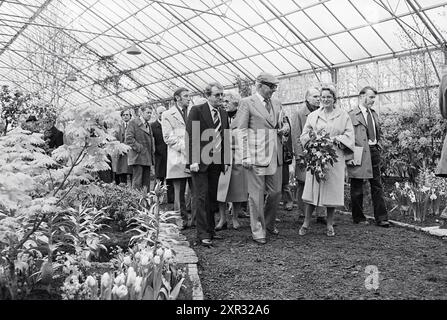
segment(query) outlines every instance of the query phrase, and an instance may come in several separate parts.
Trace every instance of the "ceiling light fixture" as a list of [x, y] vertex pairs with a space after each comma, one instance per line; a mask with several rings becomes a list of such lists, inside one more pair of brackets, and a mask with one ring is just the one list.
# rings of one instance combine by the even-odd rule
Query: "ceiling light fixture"
[[141, 54], [141, 50], [139, 49], [135, 43], [129, 48], [128, 47], [127, 54], [133, 55], [137, 55]]
[[73, 81], [71, 82], [77, 81], [77, 78], [74, 72], [69, 72], [67, 76], [66, 81]]

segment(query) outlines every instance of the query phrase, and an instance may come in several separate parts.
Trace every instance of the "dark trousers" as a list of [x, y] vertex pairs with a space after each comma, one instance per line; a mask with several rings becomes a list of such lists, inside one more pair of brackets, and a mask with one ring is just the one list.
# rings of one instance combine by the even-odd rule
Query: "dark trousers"
[[[115, 172], [115, 182], [118, 186], [120, 183], [127, 184], [127, 180], [128, 174], [116, 174]], [[130, 176], [132, 176], [131, 174]]]
[[221, 170], [221, 165], [210, 164], [206, 172], [191, 172], [192, 184], [192, 215], [195, 216], [196, 222], [197, 237], [199, 240], [208, 239], [212, 239], [215, 233], [214, 229], [215, 225], [214, 213], [213, 208], [218, 207], [217, 198], [217, 194], [218, 182]]
[[145, 187], [147, 191], [150, 191], [150, 166], [136, 165], [132, 165], [132, 188], [137, 189], [141, 189]]
[[[380, 174], [380, 152], [376, 146], [370, 146], [371, 154], [373, 178], [369, 179], [371, 190], [372, 202], [374, 210], [374, 216], [376, 222], [384, 221], [388, 220], [388, 215], [383, 195], [383, 189]], [[355, 179], [351, 178], [350, 186], [351, 190], [352, 213], [353, 221], [357, 223], [366, 220], [363, 211], [363, 179]]]

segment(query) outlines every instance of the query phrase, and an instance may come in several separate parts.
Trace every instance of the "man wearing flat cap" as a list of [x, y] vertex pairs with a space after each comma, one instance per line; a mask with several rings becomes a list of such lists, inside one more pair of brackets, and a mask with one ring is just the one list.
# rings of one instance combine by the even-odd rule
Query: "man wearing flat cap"
[[250, 222], [253, 240], [261, 245], [266, 243], [266, 232], [276, 236], [279, 232], [275, 226], [276, 215], [281, 195], [283, 154], [282, 139], [290, 134], [290, 127], [287, 123], [281, 104], [277, 99], [272, 99], [272, 95], [276, 90], [279, 82], [277, 78], [270, 74], [263, 72], [256, 78], [256, 93], [241, 100], [240, 105], [232, 126], [236, 132], [238, 148], [240, 152], [236, 156], [235, 161], [241, 161], [247, 171], [250, 214]]

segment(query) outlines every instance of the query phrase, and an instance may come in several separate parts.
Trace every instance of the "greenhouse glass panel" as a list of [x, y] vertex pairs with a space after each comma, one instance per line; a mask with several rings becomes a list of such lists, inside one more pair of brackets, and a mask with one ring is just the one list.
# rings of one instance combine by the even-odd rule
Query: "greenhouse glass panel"
[[334, 41], [337, 46], [343, 50], [342, 52], [347, 56], [347, 60], [349, 59], [350, 61], [363, 58], [369, 54], [361, 47], [358, 41], [355, 40], [351, 34], [346, 32], [329, 37]]
[[372, 56], [377, 56], [383, 54], [389, 53], [390, 51], [386, 44], [382, 40], [370, 26], [358, 29], [352, 31], [352, 34], [361, 44]]
[[353, 6], [352, 6], [348, 0], [333, 0], [326, 3], [328, 10], [340, 21], [342, 21], [344, 26], [349, 29], [350, 28], [361, 26], [365, 24], [366, 22]]
[[329, 12], [324, 6], [317, 6], [304, 10], [316, 24], [317, 23], [319, 28], [321, 28], [325, 34], [330, 34], [341, 31], [346, 29], [334, 18], [334, 15]]
[[313, 21], [312, 21], [301, 11], [285, 16], [291, 24], [292, 23], [298, 30], [298, 34], [304, 35], [303, 36], [307, 39], [314, 38], [322, 36], [324, 36], [324, 34]]

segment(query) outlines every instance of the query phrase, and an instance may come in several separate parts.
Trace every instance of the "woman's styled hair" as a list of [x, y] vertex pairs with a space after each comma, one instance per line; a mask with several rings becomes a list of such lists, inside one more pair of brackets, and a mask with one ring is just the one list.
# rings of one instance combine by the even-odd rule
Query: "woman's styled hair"
[[337, 100], [336, 90], [334, 85], [330, 84], [325, 84], [327, 85], [322, 85], [321, 89], [320, 90], [320, 94], [324, 91], [329, 91], [335, 100]]

